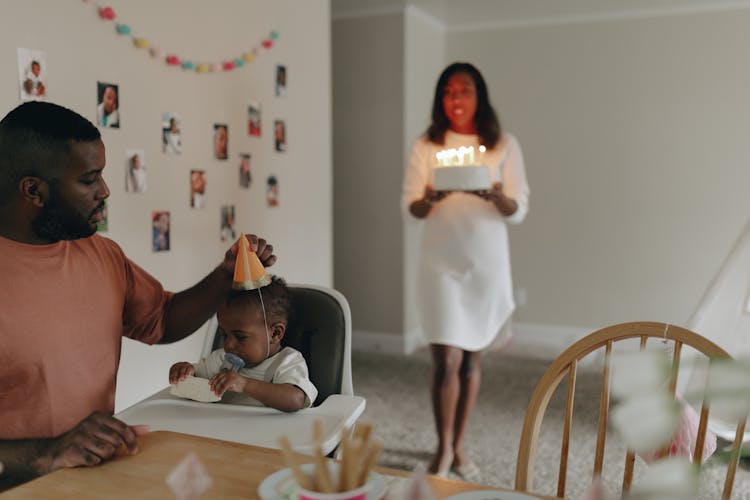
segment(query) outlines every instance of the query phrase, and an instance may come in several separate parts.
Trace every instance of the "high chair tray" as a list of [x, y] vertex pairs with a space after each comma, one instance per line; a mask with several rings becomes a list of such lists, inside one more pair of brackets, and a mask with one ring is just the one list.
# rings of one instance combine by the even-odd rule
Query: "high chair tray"
[[362, 397], [336, 394], [330, 396], [318, 406], [291, 413], [285, 413], [271, 408], [217, 403], [204, 403], [182, 399], [171, 395], [168, 388], [118, 413], [114, 416], [130, 425], [149, 424], [151, 431], [164, 430], [278, 449], [277, 438], [286, 435], [295, 451], [311, 455], [314, 451], [313, 432], [313, 422], [319, 419], [323, 424], [323, 453], [327, 454], [334, 450], [339, 441], [342, 430], [353, 425], [364, 410], [366, 401]]

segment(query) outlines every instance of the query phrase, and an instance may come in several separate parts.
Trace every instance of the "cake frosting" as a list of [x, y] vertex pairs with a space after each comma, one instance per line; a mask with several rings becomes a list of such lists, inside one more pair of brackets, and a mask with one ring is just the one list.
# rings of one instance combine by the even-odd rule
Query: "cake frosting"
[[434, 179], [433, 182], [433, 188], [438, 191], [473, 191], [488, 190], [492, 188], [492, 183], [488, 167], [485, 165], [464, 165], [462, 166], [441, 166], [433, 168]]

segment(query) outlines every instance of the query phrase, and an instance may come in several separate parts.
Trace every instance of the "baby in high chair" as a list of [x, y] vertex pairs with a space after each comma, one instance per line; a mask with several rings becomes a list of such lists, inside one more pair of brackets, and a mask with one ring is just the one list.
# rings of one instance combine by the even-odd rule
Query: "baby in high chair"
[[[290, 347], [282, 347], [281, 342], [287, 328], [291, 307], [290, 293], [284, 280], [273, 275], [270, 284], [259, 289], [243, 291], [234, 291], [218, 309], [217, 316], [220, 330], [224, 336], [224, 348], [216, 350], [196, 364], [185, 362], [177, 362], [170, 368], [169, 381], [172, 385], [184, 381], [193, 376], [209, 380], [210, 389], [222, 402], [253, 405], [263, 405], [287, 412], [293, 412], [312, 405], [317, 395], [317, 390], [309, 379], [306, 363], [301, 353]], [[191, 397], [188, 393], [178, 395]]]

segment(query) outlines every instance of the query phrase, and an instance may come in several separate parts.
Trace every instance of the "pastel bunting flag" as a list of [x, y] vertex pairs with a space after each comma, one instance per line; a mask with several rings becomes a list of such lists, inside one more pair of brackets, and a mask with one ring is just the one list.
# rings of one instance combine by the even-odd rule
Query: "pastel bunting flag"
[[100, 17], [101, 17], [106, 20], [114, 20], [116, 16], [115, 15], [114, 9], [110, 7], [102, 7], [99, 11]]
[[[217, 62], [195, 63], [189, 60], [182, 60], [174, 53], [169, 53], [164, 49], [152, 45], [148, 38], [133, 36], [133, 30], [130, 25], [123, 23], [115, 23], [116, 34], [127, 36], [132, 36], [133, 45], [139, 49], [148, 49], [152, 58], [164, 60], [168, 66], [180, 66], [184, 69], [202, 73], [229, 71], [245, 66], [266, 50], [271, 49], [280, 36], [277, 30], [270, 31], [268, 37], [263, 39], [254, 48], [247, 48], [238, 56], [233, 56]], [[109, 21], [115, 20], [117, 16], [114, 9], [110, 6], [102, 6], [93, 0], [83, 0], [84, 3], [91, 4], [96, 8], [101, 19]]]

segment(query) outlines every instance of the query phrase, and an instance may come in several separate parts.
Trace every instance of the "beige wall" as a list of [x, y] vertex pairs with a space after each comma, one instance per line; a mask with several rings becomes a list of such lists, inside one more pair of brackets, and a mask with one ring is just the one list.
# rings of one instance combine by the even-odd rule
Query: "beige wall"
[[[195, 0], [163, 0], [159, 2], [134, 2], [115, 0], [109, 2], [122, 22], [166, 48], [173, 48], [197, 60], [218, 60], [253, 47], [274, 28], [281, 34], [277, 45], [246, 68], [231, 73], [202, 75], [171, 68], [133, 47], [128, 38], [115, 35], [113, 23], [100, 20], [92, 4], [78, 2], [5, 0], [0, 7], [0, 67], [5, 68], [0, 79], [0, 109], [3, 115], [19, 103], [16, 61], [17, 46], [47, 51], [49, 100], [71, 107], [94, 121], [97, 79], [120, 84], [121, 128], [101, 131], [107, 150], [105, 177], [112, 191], [109, 206], [110, 237], [117, 241], [132, 259], [159, 278], [169, 289], [179, 290], [196, 282], [219, 262], [228, 245], [218, 240], [220, 205], [231, 203], [236, 205], [238, 229], [260, 233], [273, 242], [280, 260], [273, 270], [291, 281], [332, 285], [332, 201], [330, 65], [330, 12], [328, 0], [307, 1], [229, 0], [210, 2]], [[124, 345], [116, 406], [120, 409], [166, 385], [168, 368], [174, 360], [197, 360], [203, 338], [203, 332], [172, 346], [147, 347], [129, 342]], [[145, 149], [149, 190], [143, 195], [124, 193], [125, 148]], [[160, 119], [162, 111], [180, 112], [185, 150], [181, 156], [166, 156], [161, 152]], [[150, 248], [150, 214], [153, 209], [172, 211], [172, 252], [153, 253]], [[206, 169], [208, 179], [206, 209], [190, 210], [188, 187], [190, 169]], [[229, 123], [229, 162], [219, 162], [212, 158], [211, 133], [213, 122]], [[259, 139], [246, 136], [246, 104], [249, 98], [263, 103], [263, 136]], [[238, 188], [237, 153], [252, 152], [253, 184], [248, 191]], [[272, 125], [276, 118], [286, 120], [288, 149], [284, 155], [273, 151]], [[280, 206], [270, 210], [265, 203], [265, 179], [272, 173], [280, 180]], [[274, 98], [274, 65], [287, 65], [288, 83], [286, 98]]]
[[[445, 27], [418, 8], [411, 6], [405, 10], [405, 19], [406, 25], [404, 50], [405, 54], [404, 105], [403, 115], [404, 131], [404, 150], [402, 164], [405, 169], [413, 142], [424, 133], [430, 122], [435, 87], [438, 77], [444, 66], [445, 54]], [[403, 283], [403, 316], [404, 348], [408, 353], [421, 344], [421, 330], [416, 312], [416, 272], [423, 224], [404, 211], [401, 222], [404, 236], [403, 257], [404, 262]]]
[[404, 33], [404, 15], [397, 13], [358, 18], [334, 19], [332, 24], [334, 124], [334, 284], [347, 298], [351, 306], [355, 336], [364, 332], [401, 332], [403, 297], [401, 292], [402, 270], [402, 242], [399, 201], [403, 159]]
[[[373, 92], [378, 74], [367, 58], [394, 57], [393, 32], [383, 21], [386, 10], [390, 17], [404, 16], [404, 108], [401, 123], [393, 117], [388, 128], [368, 129], [359, 139], [381, 144], [403, 144], [404, 154], [427, 122], [434, 82], [441, 68], [457, 59], [473, 62], [483, 71], [504, 127], [520, 138], [531, 187], [530, 214], [522, 225], [511, 228], [511, 252], [518, 307], [514, 320], [518, 352], [549, 356], [592, 328], [626, 320], [657, 320], [685, 324], [749, 216], [750, 200], [744, 190], [749, 183], [747, 132], [750, 128], [750, 101], [745, 97], [750, 84], [746, 27], [750, 22], [750, 9], [648, 14], [542, 24], [525, 22], [522, 26], [490, 27], [491, 18], [477, 28], [440, 26], [413, 6], [363, 10], [359, 17], [349, 11], [333, 25], [351, 27], [334, 37], [334, 82], [350, 71]], [[400, 329], [388, 320], [373, 318], [364, 329], [374, 333], [364, 347], [399, 350], [415, 331], [413, 277], [417, 228], [408, 221], [404, 226], [404, 326]], [[356, 291], [380, 314], [393, 305], [385, 287]], [[347, 231], [380, 232], [393, 218], [378, 217], [347, 227]], [[349, 100], [346, 115], [351, 124], [370, 119]], [[359, 54], [361, 36], [354, 27], [367, 27], [367, 42], [376, 53]], [[336, 251], [336, 270], [356, 268]], [[356, 152], [334, 132], [335, 150]], [[337, 169], [337, 201], [343, 188], [357, 184], [340, 179]], [[363, 282], [377, 272], [364, 265]], [[337, 67], [339, 59], [355, 66], [344, 70]], [[335, 82], [334, 106], [338, 114], [339, 92]], [[392, 190], [367, 195], [392, 198]], [[380, 183], [381, 188], [401, 190], [394, 179], [390, 187]], [[391, 132], [400, 128], [403, 133], [399, 140]]]
[[479, 65], [489, 82], [492, 96], [506, 128], [517, 135], [524, 151], [531, 188], [531, 210], [525, 223], [511, 230], [512, 254], [515, 287], [525, 289], [527, 304], [518, 310], [515, 321], [533, 324], [592, 327], [627, 320], [657, 320], [685, 324], [750, 213], [747, 133], [750, 128], [750, 67], [747, 63], [750, 10], [668, 16], [651, 18], [454, 33], [448, 36], [448, 59], [467, 59]]

